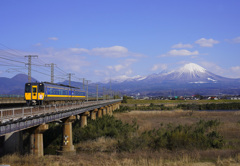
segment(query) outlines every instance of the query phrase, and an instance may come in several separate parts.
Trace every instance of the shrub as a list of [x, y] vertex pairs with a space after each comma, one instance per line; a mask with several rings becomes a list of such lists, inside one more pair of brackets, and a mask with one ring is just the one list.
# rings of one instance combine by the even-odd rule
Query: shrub
[[91, 140], [104, 136], [114, 138], [118, 138], [122, 137], [127, 136], [131, 133], [136, 131], [138, 128], [136, 121], [133, 121], [133, 124], [124, 123], [120, 120], [116, 120], [113, 116], [106, 115], [108, 116], [104, 116], [95, 120], [91, 120], [87, 123], [89, 124], [83, 128], [77, 127], [74, 128], [73, 137], [73, 141], [74, 143], [78, 143], [81, 141]]
[[130, 112], [131, 110], [132, 109], [128, 106], [124, 106], [120, 105], [120, 108], [115, 110], [113, 113], [117, 113]]

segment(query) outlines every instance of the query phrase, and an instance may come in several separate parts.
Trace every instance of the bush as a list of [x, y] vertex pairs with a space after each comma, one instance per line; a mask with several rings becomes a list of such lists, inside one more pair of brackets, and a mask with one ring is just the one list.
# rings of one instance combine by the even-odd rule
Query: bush
[[114, 138], [120, 138], [126, 136], [127, 136], [131, 133], [136, 131], [138, 128], [138, 127], [135, 120], [133, 123], [134, 124], [123, 123], [122, 121], [118, 120], [117, 120], [112, 116], [106, 115], [108, 116], [104, 116], [95, 120], [91, 120], [87, 123], [89, 124], [83, 128], [78, 127], [78, 125], [77, 124], [73, 131], [73, 141], [74, 143], [78, 143], [81, 141], [91, 140], [99, 138], [104, 136]]
[[123, 97], [122, 103], [127, 103], [128, 96], [127, 98], [127, 96], [123, 96]]
[[131, 110], [132, 109], [128, 106], [124, 106], [120, 105], [120, 108], [115, 110], [113, 113], [119, 113], [130, 112]]
[[154, 151], [158, 151], [161, 149], [167, 149], [171, 150], [182, 149], [198, 149], [217, 148], [219, 149], [223, 147], [224, 143], [223, 137], [219, 133], [215, 131], [211, 131], [215, 127], [219, 126], [220, 122], [217, 120], [213, 120], [207, 121], [201, 120], [197, 123], [189, 126], [185, 125], [186, 126], [179, 125], [174, 128], [172, 124], [168, 124], [166, 129], [162, 129], [146, 131], [142, 133], [139, 137], [133, 137], [127, 136], [123, 139], [118, 141], [118, 151], [126, 151], [131, 152], [137, 149], [143, 150], [148, 149]]
[[[137, 134], [138, 126], [135, 118], [132, 124], [124, 123], [120, 120], [117, 120], [112, 116], [107, 115], [95, 120], [89, 120], [88, 125], [81, 129], [80, 125], [79, 121], [73, 122], [73, 142], [74, 144], [89, 140], [96, 140], [97, 138], [104, 137], [115, 138], [113, 139], [117, 140], [116, 146], [116, 150], [120, 152], [124, 151], [133, 152], [136, 150], [147, 150], [158, 151], [162, 149], [174, 150], [179, 149], [202, 149], [215, 148], [219, 149], [223, 147], [225, 142], [223, 138], [215, 129], [221, 124], [219, 120], [211, 120], [207, 121], [203, 120], [191, 125], [181, 125], [175, 126], [170, 123], [166, 125], [161, 125], [160, 129], [155, 129], [143, 132], [139, 135]], [[62, 142], [62, 137], [61, 133], [63, 128], [59, 125], [52, 124], [50, 130], [43, 135], [46, 137], [44, 144], [48, 147], [48, 151], [54, 153], [54, 150], [51, 151], [51, 148], [56, 150]]]
[[185, 110], [239, 110], [240, 108], [240, 103], [217, 103], [219, 104], [215, 103], [210, 103], [212, 104], [178, 104], [177, 107], [178, 108]]

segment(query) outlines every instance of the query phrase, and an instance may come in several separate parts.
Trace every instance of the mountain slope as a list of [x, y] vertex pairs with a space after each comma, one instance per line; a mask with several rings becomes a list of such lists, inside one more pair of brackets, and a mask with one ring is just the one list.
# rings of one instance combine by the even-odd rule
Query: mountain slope
[[240, 93], [240, 79], [232, 79], [219, 76], [208, 71], [202, 67], [194, 63], [190, 63], [185, 65], [181, 68], [171, 72], [165, 73], [153, 74], [146, 77], [141, 77], [144, 79], [138, 80], [130, 80], [132, 81], [127, 80], [121, 83], [115, 84], [112, 86], [116, 89], [120, 89], [128, 94], [140, 93], [147, 94], [153, 94], [153, 93], [165, 95], [171, 91], [175, 91], [178, 92], [178, 95], [191, 94], [197, 93], [209, 95], [208, 94], [217, 94], [221, 93], [228, 94], [236, 94]]
[[[0, 77], [0, 94], [10, 94], [23, 95], [24, 93], [25, 82], [26, 84], [28, 81], [28, 76], [24, 74], [19, 74], [11, 78]], [[37, 80], [33, 78], [32, 77], [32, 82], [36, 82]]]

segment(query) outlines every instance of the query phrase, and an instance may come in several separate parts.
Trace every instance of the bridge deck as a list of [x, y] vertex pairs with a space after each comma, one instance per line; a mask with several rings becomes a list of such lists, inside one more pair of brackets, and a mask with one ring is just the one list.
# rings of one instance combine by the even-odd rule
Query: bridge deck
[[45, 106], [31, 107], [27, 107], [8, 109], [4, 109], [0, 110], [0, 136], [8, 133], [26, 129], [29, 128], [45, 123], [47, 123], [58, 120], [68, 117], [72, 115], [76, 115], [102, 107], [122, 101], [120, 100], [103, 100], [105, 101], [86, 102], [88, 103], [78, 104], [67, 104], [61, 105]]

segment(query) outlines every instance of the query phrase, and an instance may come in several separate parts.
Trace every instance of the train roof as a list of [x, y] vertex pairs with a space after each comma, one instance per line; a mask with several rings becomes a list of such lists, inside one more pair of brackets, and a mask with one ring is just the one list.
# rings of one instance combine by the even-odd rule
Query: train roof
[[47, 84], [59, 86], [61, 86], [73, 88], [80, 89], [80, 88], [67, 85], [61, 84], [52, 83], [48, 82], [43, 82], [41, 83]]

